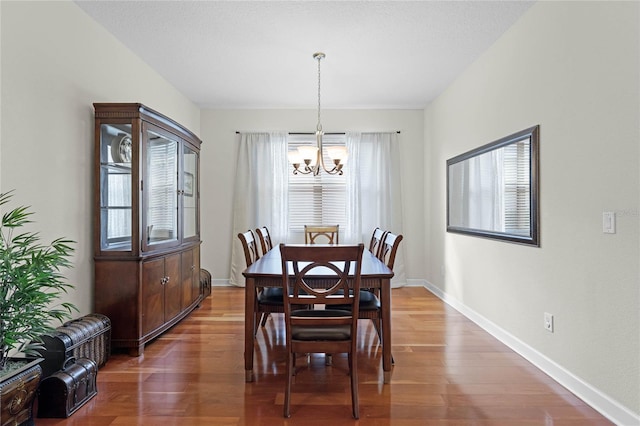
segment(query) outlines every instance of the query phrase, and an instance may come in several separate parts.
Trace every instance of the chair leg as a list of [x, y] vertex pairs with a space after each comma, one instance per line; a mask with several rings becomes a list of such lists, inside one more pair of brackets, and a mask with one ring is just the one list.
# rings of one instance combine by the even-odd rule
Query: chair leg
[[349, 366], [351, 383], [352, 405], [352, 412], [354, 419], [359, 419], [359, 411], [358, 388], [358, 384], [357, 365], [356, 354], [348, 353], [348, 362]]
[[325, 366], [332, 366], [332, 354], [325, 354]]
[[290, 417], [290, 401], [292, 381], [293, 373], [294, 371], [295, 353], [290, 352], [288, 353], [287, 368], [287, 380], [284, 398], [284, 414], [285, 419]]
[[[383, 342], [382, 337], [382, 321], [379, 319], [372, 319], [373, 322], [377, 332], [379, 339], [379, 340], [381, 343]], [[396, 363], [395, 362], [392, 354], [391, 359], [391, 364], [393, 365]]]
[[380, 319], [372, 319], [372, 321], [376, 330], [378, 336], [380, 341], [382, 341], [382, 333], [380, 325], [381, 321]]
[[270, 313], [263, 313], [261, 323], [260, 322], [261, 327], [265, 327], [269, 314]]

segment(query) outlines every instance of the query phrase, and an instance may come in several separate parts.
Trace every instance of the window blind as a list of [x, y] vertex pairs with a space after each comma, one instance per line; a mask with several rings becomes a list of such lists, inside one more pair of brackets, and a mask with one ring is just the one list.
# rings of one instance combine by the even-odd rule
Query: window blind
[[528, 235], [530, 231], [531, 218], [530, 217], [530, 192], [529, 179], [530, 159], [529, 138], [514, 144], [506, 146], [504, 150], [504, 185], [505, 189], [504, 208], [504, 223], [506, 232], [524, 235]]
[[169, 238], [176, 239], [177, 223], [177, 142], [161, 137], [150, 132], [149, 141], [147, 145], [147, 157], [148, 177], [149, 181], [147, 186], [148, 196], [148, 212], [147, 225], [153, 225], [155, 230], [162, 230], [168, 232]]

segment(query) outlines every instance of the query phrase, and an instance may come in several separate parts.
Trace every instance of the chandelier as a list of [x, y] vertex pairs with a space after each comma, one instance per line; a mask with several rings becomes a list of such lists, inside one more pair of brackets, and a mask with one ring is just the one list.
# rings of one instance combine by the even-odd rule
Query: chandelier
[[294, 167], [293, 174], [311, 174], [316, 176], [320, 173], [321, 169], [330, 174], [334, 174], [343, 175], [342, 169], [348, 157], [346, 147], [340, 146], [335, 146], [327, 147], [327, 154], [333, 162], [333, 167], [329, 169], [325, 166], [322, 141], [324, 133], [322, 129], [321, 118], [321, 97], [320, 84], [321, 80], [320, 67], [320, 61], [325, 58], [325, 54], [321, 52], [313, 53], [313, 58], [318, 61], [318, 111], [317, 115], [318, 119], [316, 129], [317, 146], [304, 146], [298, 147], [296, 151], [289, 151], [288, 158]]

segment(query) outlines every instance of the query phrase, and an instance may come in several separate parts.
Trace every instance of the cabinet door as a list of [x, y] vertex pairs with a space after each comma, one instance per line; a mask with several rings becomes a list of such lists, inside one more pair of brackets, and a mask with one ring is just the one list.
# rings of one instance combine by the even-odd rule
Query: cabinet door
[[132, 125], [128, 123], [101, 123], [99, 129], [99, 142], [96, 147], [99, 151], [99, 161], [100, 165], [98, 186], [100, 215], [98, 227], [100, 234], [100, 243], [99, 250], [103, 252], [132, 250], [132, 209], [133, 201], [132, 162], [134, 150], [132, 135]]
[[143, 248], [147, 251], [173, 246], [179, 244], [178, 225], [178, 149], [180, 144], [175, 136], [149, 124], [143, 123], [144, 143], [143, 182], [142, 186], [144, 203], [142, 211], [144, 232]]
[[181, 254], [176, 254], [165, 257], [165, 276], [166, 280], [164, 288], [165, 306], [164, 317], [166, 322], [172, 319], [181, 312], [182, 308], [181, 299], [182, 295], [181, 290], [182, 286], [181, 279]]
[[183, 163], [182, 198], [182, 210], [183, 214], [182, 221], [183, 240], [197, 240], [200, 234], [199, 225], [199, 172], [198, 168], [199, 162], [199, 156], [197, 151], [191, 145], [184, 143], [182, 151], [183, 155], [182, 159]]
[[165, 309], [164, 304], [165, 300], [164, 293], [165, 270], [164, 265], [164, 258], [143, 262], [142, 271], [143, 278], [142, 287], [142, 334], [146, 335], [164, 324], [164, 313]]
[[201, 296], [200, 277], [200, 268], [201, 270], [200, 261], [200, 247], [196, 246], [193, 250], [193, 254], [194, 258], [193, 263], [193, 271], [192, 290], [193, 300]]
[[185, 309], [200, 297], [200, 282], [199, 273], [200, 269], [199, 252], [199, 246], [182, 253], [182, 299], [183, 301], [182, 308]]
[[187, 250], [182, 253], [182, 308], [185, 309], [193, 300], [192, 282], [193, 278], [193, 250]]

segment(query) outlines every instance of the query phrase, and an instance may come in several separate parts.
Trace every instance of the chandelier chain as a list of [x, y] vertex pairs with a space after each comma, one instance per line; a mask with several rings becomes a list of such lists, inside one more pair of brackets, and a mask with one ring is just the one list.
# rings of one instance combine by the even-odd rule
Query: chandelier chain
[[321, 68], [320, 64], [321, 60], [324, 55], [319, 55], [317, 56], [318, 66], [318, 113], [317, 130], [318, 132], [322, 132], [321, 116]]

